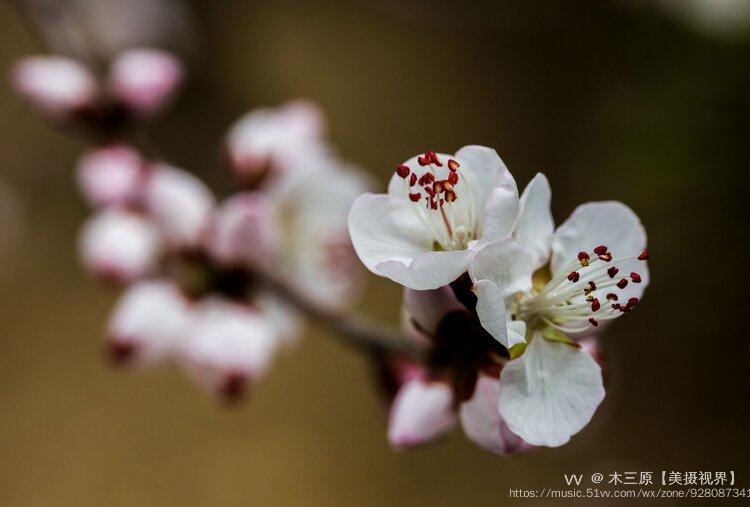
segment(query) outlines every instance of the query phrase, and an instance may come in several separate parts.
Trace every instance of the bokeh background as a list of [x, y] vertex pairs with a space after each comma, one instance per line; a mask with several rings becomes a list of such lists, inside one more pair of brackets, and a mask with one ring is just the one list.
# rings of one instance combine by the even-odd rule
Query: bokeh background
[[[193, 65], [192, 81], [171, 115], [150, 129], [153, 140], [170, 160], [204, 177], [219, 194], [229, 189], [228, 173], [218, 162], [218, 145], [229, 123], [247, 109], [303, 96], [319, 102], [329, 114], [331, 138], [345, 156], [369, 169], [383, 186], [396, 163], [428, 148], [451, 152], [468, 143], [495, 146], [522, 186], [540, 169], [550, 177], [557, 223], [584, 201], [618, 199], [631, 205], [648, 230], [653, 281], [639, 309], [611, 327], [604, 338], [612, 371], [607, 397], [590, 425], [565, 447], [505, 459], [483, 452], [456, 432], [435, 446], [403, 454], [388, 449], [384, 416], [365, 359], [327, 338], [325, 329], [312, 328], [296, 351], [284, 355], [250, 401], [231, 411], [217, 406], [170, 368], [134, 375], [114, 371], [102, 359], [102, 329], [115, 295], [86, 277], [76, 260], [77, 231], [87, 213], [76, 192], [71, 170], [84, 144], [71, 135], [51, 129], [14, 97], [5, 78], [0, 88], [0, 505], [502, 505], [511, 488], [563, 487], [563, 472], [735, 470], [739, 485], [750, 487], [748, 279], [748, 218], [750, 122], [747, 3], [676, 1], [463, 2], [433, 1], [215, 1], [190, 4], [193, 39], [182, 46]], [[0, 4], [0, 72], [5, 73], [19, 56], [45, 50], [11, 4]], [[371, 315], [396, 323], [400, 291], [395, 285], [372, 277], [363, 307]], [[728, 3], [740, 10], [717, 11]]]

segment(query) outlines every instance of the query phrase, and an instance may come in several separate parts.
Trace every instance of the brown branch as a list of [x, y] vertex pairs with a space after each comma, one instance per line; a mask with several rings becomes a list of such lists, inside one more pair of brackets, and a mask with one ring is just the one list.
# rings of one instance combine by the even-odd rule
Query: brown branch
[[252, 273], [258, 283], [271, 293], [293, 306], [297, 310], [335, 332], [346, 344], [375, 351], [395, 353], [408, 355], [415, 359], [420, 359], [423, 354], [422, 350], [414, 345], [401, 333], [395, 329], [384, 325], [362, 314], [347, 314], [333, 311], [320, 305], [301, 294], [282, 279], [262, 269], [256, 269]]

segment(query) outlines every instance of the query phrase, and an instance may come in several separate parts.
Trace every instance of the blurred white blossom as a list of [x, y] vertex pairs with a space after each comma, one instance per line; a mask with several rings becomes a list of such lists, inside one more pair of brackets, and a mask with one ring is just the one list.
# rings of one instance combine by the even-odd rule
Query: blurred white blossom
[[130, 146], [122, 144], [116, 144], [87, 151], [79, 160], [76, 174], [79, 187], [83, 195], [90, 205], [94, 207], [131, 204], [135, 201], [146, 178], [145, 162], [137, 151]]
[[129, 287], [121, 297], [110, 319], [107, 334], [108, 350], [113, 360], [119, 363], [152, 366], [166, 359], [175, 357], [179, 346], [184, 341], [192, 322], [188, 302], [173, 283], [161, 280], [139, 282]]
[[75, 114], [94, 107], [99, 98], [99, 88], [95, 78], [88, 68], [72, 58], [57, 56], [29, 56], [21, 59], [14, 67], [12, 73], [12, 81], [16, 91], [33, 106], [52, 117], [59, 120], [68, 118]]
[[144, 204], [147, 211], [159, 226], [164, 236], [172, 248], [193, 248], [201, 242], [202, 236], [208, 226], [215, 202], [213, 195], [206, 185], [200, 180], [186, 171], [160, 163], [152, 166], [144, 191]]
[[121, 283], [134, 281], [151, 273], [156, 269], [163, 247], [162, 238], [158, 228], [147, 217], [134, 212], [112, 208], [99, 212], [89, 219], [83, 227], [80, 240], [80, 250], [83, 263], [92, 274], [103, 279]]

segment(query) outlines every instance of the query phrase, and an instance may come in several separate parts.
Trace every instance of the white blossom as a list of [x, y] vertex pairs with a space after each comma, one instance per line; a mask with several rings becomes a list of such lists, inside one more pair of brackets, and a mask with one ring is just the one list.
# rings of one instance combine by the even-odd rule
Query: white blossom
[[413, 158], [398, 166], [385, 195], [365, 194], [355, 200], [349, 216], [349, 228], [354, 247], [365, 266], [376, 274], [387, 277], [409, 288], [420, 290], [434, 289], [452, 282], [466, 271], [476, 250], [485, 243], [509, 234], [516, 218], [519, 203], [515, 181], [495, 151], [486, 147], [466, 146], [453, 155], [437, 154], [431, 151]]

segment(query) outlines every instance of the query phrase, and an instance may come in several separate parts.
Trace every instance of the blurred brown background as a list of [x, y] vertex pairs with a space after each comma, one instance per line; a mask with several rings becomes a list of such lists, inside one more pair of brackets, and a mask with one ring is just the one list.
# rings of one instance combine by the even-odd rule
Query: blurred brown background
[[[476, 448], [456, 432], [440, 444], [406, 454], [390, 451], [385, 438], [385, 418], [363, 358], [327, 339], [323, 329], [312, 329], [295, 352], [284, 355], [252, 399], [234, 411], [218, 408], [172, 368], [132, 375], [111, 370], [101, 359], [101, 333], [115, 295], [90, 280], [78, 266], [75, 250], [77, 229], [86, 215], [70, 173], [83, 143], [51, 129], [14, 97], [5, 79], [0, 80], [0, 404], [0, 505], [499, 505], [508, 501], [509, 488], [563, 487], [563, 472], [735, 470], [740, 486], [750, 487], [748, 373], [748, 200], [749, 94], [747, 25], [707, 28], [645, 2], [427, 2], [388, 2], [203, 1], [193, 5], [197, 30], [193, 80], [172, 114], [152, 129], [152, 137], [171, 160], [205, 177], [218, 192], [227, 192], [229, 179], [217, 163], [218, 143], [229, 123], [247, 109], [302, 96], [318, 101], [329, 114], [331, 137], [344, 155], [374, 172], [383, 184], [396, 163], [428, 148], [451, 152], [468, 143], [495, 146], [522, 186], [540, 169], [551, 178], [555, 216], [559, 224], [579, 202], [618, 198], [638, 212], [648, 231], [653, 281], [639, 310], [614, 324], [603, 340], [613, 369], [607, 397], [590, 426], [564, 447], [503, 459]], [[5, 74], [17, 57], [43, 49], [13, 8], [0, 4], [0, 71]], [[399, 287], [372, 277], [365, 309], [376, 316], [396, 322]]]

